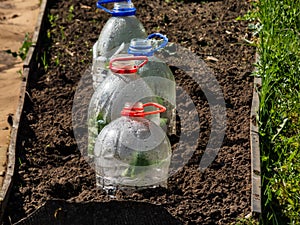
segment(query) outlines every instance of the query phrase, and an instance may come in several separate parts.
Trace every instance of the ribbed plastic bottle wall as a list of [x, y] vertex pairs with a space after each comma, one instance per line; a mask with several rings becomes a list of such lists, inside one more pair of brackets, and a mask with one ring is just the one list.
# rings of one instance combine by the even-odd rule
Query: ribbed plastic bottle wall
[[[144, 102], [142, 103], [157, 101], [151, 88], [141, 79], [137, 73], [138, 69], [142, 68], [148, 61], [147, 56], [135, 56], [126, 54], [128, 55], [117, 55], [110, 60], [110, 73], [98, 87], [91, 98], [88, 111], [88, 154], [91, 159], [94, 155], [94, 147], [96, 138], [101, 130], [109, 123], [116, 118], [120, 117], [120, 113], [123, 107], [126, 102]], [[160, 123], [160, 114], [147, 115], [147, 118], [159, 125]], [[136, 62], [140, 62], [136, 67]], [[147, 110], [152, 110], [149, 106]]]
[[[102, 130], [97, 138], [95, 148], [95, 155], [94, 159], [96, 174], [96, 182], [97, 186], [104, 189], [109, 195], [113, 197], [118, 189], [129, 193], [136, 189], [153, 188], [160, 186], [167, 187], [167, 182], [171, 156], [171, 146], [166, 134], [160, 127], [144, 117], [151, 114], [158, 114], [165, 111], [165, 107], [155, 103], [146, 103], [144, 105], [140, 102], [134, 104], [126, 103], [124, 108], [121, 113], [123, 116], [113, 121]], [[149, 106], [159, 109], [155, 111], [144, 112], [144, 108]]]
[[[97, 3], [97, 7], [111, 14], [112, 16], [106, 23], [103, 28], [96, 43], [94, 44], [93, 49], [93, 64], [92, 68], [93, 80], [93, 86], [95, 90], [100, 82], [101, 83], [107, 74], [108, 72], [107, 63], [108, 65], [109, 60], [113, 53], [112, 50], [118, 47], [123, 43], [129, 43], [131, 39], [136, 38], [146, 38], [147, 34], [144, 27], [135, 15], [136, 9], [133, 4], [130, 0], [125, 1], [115, 0], [99, 0]], [[111, 10], [109, 10], [102, 5], [107, 3], [114, 3], [114, 8]]]

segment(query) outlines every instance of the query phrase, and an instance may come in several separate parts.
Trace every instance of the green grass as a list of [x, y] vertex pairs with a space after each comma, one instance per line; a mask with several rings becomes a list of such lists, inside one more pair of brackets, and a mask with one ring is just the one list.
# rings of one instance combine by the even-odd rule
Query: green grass
[[229, 225], [259, 225], [259, 223], [256, 218], [253, 218], [253, 217], [249, 215], [244, 217], [238, 218], [237, 218], [235, 222], [234, 222]]
[[258, 13], [255, 13], [260, 24], [258, 47], [260, 58], [258, 65], [258, 73], [262, 79], [262, 86], [260, 90], [260, 100], [259, 117], [262, 169], [262, 198], [263, 210], [261, 224], [300, 224], [300, 111], [300, 0], [262, 0], [257, 3]]

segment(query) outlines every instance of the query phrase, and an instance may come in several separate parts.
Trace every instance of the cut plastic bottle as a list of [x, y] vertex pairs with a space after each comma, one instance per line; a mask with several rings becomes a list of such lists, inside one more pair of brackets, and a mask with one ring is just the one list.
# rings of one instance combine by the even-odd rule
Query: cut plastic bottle
[[[141, 102], [145, 103], [151, 101], [155, 101], [156, 99], [151, 88], [141, 79], [137, 73], [138, 69], [142, 68], [148, 61], [147, 56], [135, 56], [126, 54], [128, 55], [118, 55], [111, 59], [109, 69], [110, 67], [110, 73], [102, 83], [98, 87], [94, 93], [90, 101], [88, 113], [88, 154], [90, 158], [93, 158], [94, 152], [95, 140], [102, 129], [113, 120], [120, 117], [120, 113], [123, 107], [126, 102]], [[159, 125], [160, 123], [160, 119], [159, 114], [150, 114], [146, 117]], [[136, 62], [140, 62], [139, 65], [135, 65]], [[152, 110], [149, 106], [147, 110]]]
[[[166, 36], [159, 33], [153, 33], [145, 39], [136, 38], [131, 40], [128, 50], [128, 53], [137, 56], [148, 56], [148, 63], [139, 70], [138, 73], [145, 81], [153, 91], [156, 96], [158, 96], [158, 103], [159, 103], [167, 107], [167, 111], [161, 115], [161, 125], [163, 128], [165, 124], [165, 126], [168, 134], [171, 135], [176, 133], [176, 85], [174, 76], [168, 65], [163, 61], [153, 54], [160, 49], [165, 47], [168, 43], [168, 39]], [[157, 46], [158, 41], [153, 38], [159, 38], [163, 41]]]
[[[123, 43], [129, 43], [131, 39], [136, 38], [146, 38], [147, 34], [144, 27], [135, 15], [136, 13], [136, 9], [133, 4], [130, 0], [125, 1], [123, 0], [99, 0], [97, 3], [97, 7], [111, 14], [112, 16], [106, 23], [103, 28], [96, 43], [94, 44], [93, 49], [93, 64], [92, 68], [93, 78], [93, 86], [95, 90], [100, 82], [101, 83], [108, 72], [107, 63], [108, 65], [109, 60], [113, 53], [112, 50], [118, 47]], [[102, 5], [107, 3], [114, 3], [114, 8], [111, 10], [109, 10]]]
[[[137, 103], [126, 103], [121, 113], [121, 117], [111, 122], [110, 124], [103, 128], [97, 138], [95, 148], [95, 158], [94, 158], [96, 174], [96, 182], [97, 186], [104, 189], [109, 195], [114, 196], [117, 189], [129, 193], [137, 189], [161, 187], [167, 187], [168, 174], [172, 152], [168, 137], [162, 129], [150, 120], [146, 119], [144, 116], [158, 114], [163, 112], [167, 109], [165, 107], [155, 103], [149, 103], [143, 104], [139, 102]], [[150, 107], [156, 107], [158, 110], [145, 112], [144, 108]]]

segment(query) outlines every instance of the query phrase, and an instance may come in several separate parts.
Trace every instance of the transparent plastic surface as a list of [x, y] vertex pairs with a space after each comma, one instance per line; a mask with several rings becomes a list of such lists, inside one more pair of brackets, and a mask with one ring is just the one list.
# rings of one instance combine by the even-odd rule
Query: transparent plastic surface
[[169, 140], [161, 128], [149, 120], [141, 118], [122, 116], [105, 127], [101, 132], [97, 138], [95, 148], [95, 157], [94, 159], [96, 171], [96, 178], [97, 186], [102, 188], [108, 192], [112, 196], [118, 188], [126, 192], [130, 192], [130, 190], [162, 186], [166, 188], [171, 156], [171, 148]]
[[147, 35], [145, 29], [141, 23], [136, 16], [126, 16], [122, 17], [111, 17], [104, 26], [101, 32], [97, 41], [93, 47], [93, 85], [95, 90], [103, 80], [108, 72], [108, 68], [106, 67], [112, 55], [112, 51], [117, 48], [123, 43], [129, 43], [131, 39], [136, 38], [146, 38]]
[[144, 80], [152, 90], [155, 95], [158, 96], [157, 103], [163, 105], [167, 108], [166, 112], [162, 113], [160, 117], [161, 125], [163, 128], [165, 123], [165, 128], [169, 135], [176, 133], [176, 86], [175, 79], [172, 72], [167, 64], [155, 56], [148, 56], [148, 63], [137, 72]]
[[99, 36], [97, 43], [97, 56], [104, 55], [113, 49], [120, 46], [123, 42], [128, 43], [134, 38], [146, 38], [147, 35], [145, 29], [141, 23], [136, 16], [127, 16], [123, 17], [111, 17], [104, 26]]
[[[96, 138], [102, 129], [109, 123], [115, 119], [121, 117], [120, 113], [126, 102], [137, 102], [139, 101], [143, 103], [150, 102], [157, 102], [152, 90], [142, 79], [137, 79], [140, 77], [136, 74], [109, 74], [106, 78], [98, 87], [94, 93], [92, 97], [89, 105], [88, 116], [88, 156], [93, 157], [95, 141]], [[158, 124], [160, 123], [160, 114], [148, 115], [147, 118]], [[149, 106], [147, 110], [154, 110]]]
[[96, 88], [98, 84], [102, 83], [103, 81], [106, 77], [108, 73], [107, 64], [107, 58], [103, 56], [99, 56], [94, 58], [92, 68], [92, 75], [94, 89]]
[[[151, 89], [153, 93], [156, 97], [155, 102], [159, 103], [167, 108], [167, 111], [160, 116], [160, 125], [169, 135], [176, 134], [176, 84], [174, 76], [168, 65], [164, 61], [157, 57], [153, 54], [154, 53], [150, 54], [154, 47], [160, 44], [155, 41], [157, 40], [137, 39], [136, 38], [132, 40], [130, 44], [124, 44], [112, 50], [110, 54], [110, 58], [114, 58], [114, 55], [132, 56], [132, 54], [138, 56], [143, 55], [147, 55], [149, 61], [145, 65], [138, 70], [138, 74], [147, 84]], [[127, 55], [127, 50], [131, 48], [131, 53]], [[135, 64], [139, 64], [138, 60]], [[132, 48], [133, 43], [135, 48]], [[106, 72], [104, 77], [107, 77]], [[98, 86], [100, 82], [97, 84]]]
[[122, 2], [115, 2], [114, 5], [114, 11], [122, 11], [122, 9], [134, 8], [134, 6], [132, 2], [130, 1], [125, 1], [125, 0]]
[[[155, 52], [165, 47], [168, 41], [167, 37], [159, 33], [154, 33], [149, 35], [147, 39], [136, 38], [132, 39], [129, 45], [124, 46], [127, 52], [136, 56], [148, 56], [148, 63], [141, 68], [138, 73], [145, 81], [153, 91], [157, 97], [157, 103], [161, 104], [167, 108], [167, 111], [161, 115], [161, 126], [167, 131], [168, 135], [176, 134], [176, 85], [174, 76], [168, 65], [163, 61], [159, 58], [154, 55]], [[160, 40], [154, 39], [155, 38], [160, 38]]]

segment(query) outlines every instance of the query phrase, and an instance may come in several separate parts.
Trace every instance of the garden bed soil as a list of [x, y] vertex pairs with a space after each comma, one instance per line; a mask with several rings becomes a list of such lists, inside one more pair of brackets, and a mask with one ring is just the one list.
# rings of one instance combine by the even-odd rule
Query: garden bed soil
[[[217, 157], [209, 167], [203, 171], [199, 171], [199, 162], [210, 137], [211, 117], [208, 102], [198, 85], [175, 67], [172, 67], [177, 84], [185, 89], [189, 94], [197, 108], [200, 124], [199, 144], [193, 156], [183, 168], [169, 178], [167, 189], [161, 188], [138, 191], [130, 195], [118, 194], [116, 200], [128, 200], [141, 201], [160, 205], [185, 224], [229, 224], [251, 213], [251, 181], [249, 124], [253, 85], [252, 73], [255, 49], [245, 43], [244, 38], [251, 39], [246, 22], [235, 20], [239, 16], [245, 14], [249, 8], [249, 2], [236, 0], [197, 2], [199, 1], [149, 1], [135, 0], [134, 3], [138, 10], [137, 15], [145, 27], [148, 33], [159, 32], [166, 34], [170, 41], [181, 45], [201, 57], [212, 70], [222, 89], [226, 105], [226, 135]], [[28, 93], [31, 97], [26, 99], [17, 142], [16, 168], [13, 186], [4, 219], [6, 224], [13, 223], [25, 217], [49, 199], [62, 199], [71, 202], [96, 201], [110, 201], [104, 192], [95, 187], [95, 173], [82, 157], [77, 147], [72, 128], [72, 110], [73, 98], [82, 75], [89, 66], [92, 59], [91, 49], [109, 16], [102, 11], [96, 11], [95, 0], [84, 0], [82, 1], [58, 1], [49, 3], [50, 14], [59, 16], [50, 29], [50, 46], [47, 51], [47, 68], [40, 67], [35, 73], [35, 78], [29, 81]], [[179, 138], [175, 135], [170, 138], [174, 148]], [[73, 5], [75, 10], [71, 13], [69, 9]]]

